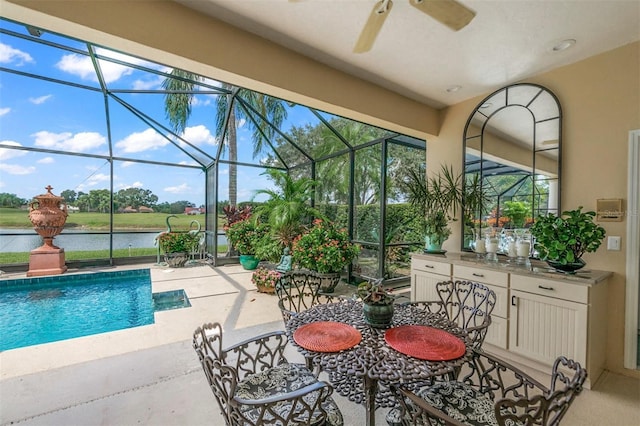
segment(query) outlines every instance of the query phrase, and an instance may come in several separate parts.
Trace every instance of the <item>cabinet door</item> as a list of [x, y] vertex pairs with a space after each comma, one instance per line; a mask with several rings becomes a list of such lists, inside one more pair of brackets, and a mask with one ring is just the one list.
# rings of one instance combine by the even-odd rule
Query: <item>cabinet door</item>
[[491, 319], [492, 321], [490, 326], [487, 330], [487, 333], [485, 337], [484, 344], [490, 344], [503, 349], [507, 349], [507, 343], [508, 339], [507, 326], [508, 322], [507, 319], [493, 315], [492, 315]]
[[586, 366], [587, 325], [587, 305], [579, 303], [524, 292], [512, 289], [511, 294], [509, 329], [509, 350], [540, 362], [551, 365], [557, 356], [562, 355], [575, 360]]
[[418, 270], [412, 270], [412, 284], [411, 301], [438, 301], [440, 298], [436, 289], [436, 284], [443, 281], [448, 281], [452, 277], [448, 276], [425, 272]]

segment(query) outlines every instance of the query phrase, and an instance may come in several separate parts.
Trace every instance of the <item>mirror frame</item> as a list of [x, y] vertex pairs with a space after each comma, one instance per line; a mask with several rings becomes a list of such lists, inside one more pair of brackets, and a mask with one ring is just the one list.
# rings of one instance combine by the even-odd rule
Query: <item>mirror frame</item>
[[[536, 154], [557, 149], [557, 199], [554, 208], [535, 209], [536, 186], [534, 181], [530, 195], [533, 218], [538, 217], [541, 213], [553, 211], [558, 215], [561, 211], [562, 132], [562, 111], [560, 103], [556, 95], [546, 87], [532, 83], [518, 83], [509, 85], [495, 91], [483, 99], [474, 109], [467, 120], [463, 134], [462, 164], [466, 183], [468, 175], [479, 172], [482, 179], [482, 185], [484, 190], [487, 177], [495, 175], [495, 173], [487, 173], [484, 168], [485, 160], [485, 132], [492, 117], [510, 107], [525, 108], [532, 115], [532, 122], [525, 124], [531, 127], [531, 169], [529, 176], [537, 176], [536, 167]], [[536, 134], [539, 125], [546, 125], [553, 124], [553, 120], [557, 120], [557, 147], [547, 148], [541, 146], [543, 141], [536, 146], [539, 138]], [[480, 137], [479, 152], [479, 168], [472, 172], [468, 172], [467, 155], [468, 141]], [[544, 94], [548, 94], [553, 101], [554, 110], [549, 110], [551, 114], [536, 118], [536, 111], [532, 109], [532, 104]], [[465, 209], [465, 201], [463, 197], [462, 209], [461, 234], [461, 251], [471, 251], [467, 243], [469, 235], [465, 234], [465, 222], [469, 209]], [[512, 92], [525, 90], [531, 88], [533, 94], [526, 103], [518, 96], [510, 96]], [[477, 211], [470, 216], [475, 220], [483, 217], [483, 211]], [[540, 101], [549, 103], [547, 99]], [[489, 107], [493, 110], [485, 112]], [[555, 125], [550, 129], [555, 130]], [[522, 171], [527, 172], [523, 167]], [[493, 104], [497, 102], [497, 106]]]

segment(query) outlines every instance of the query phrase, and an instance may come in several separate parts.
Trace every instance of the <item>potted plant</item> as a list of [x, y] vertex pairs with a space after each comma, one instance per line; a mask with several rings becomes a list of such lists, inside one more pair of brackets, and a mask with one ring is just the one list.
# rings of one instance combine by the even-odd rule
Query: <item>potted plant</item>
[[564, 211], [561, 216], [557, 216], [552, 213], [537, 218], [530, 230], [535, 240], [535, 246], [541, 259], [546, 261], [553, 268], [566, 273], [573, 273], [586, 265], [582, 258], [583, 254], [589, 252], [595, 252], [601, 244], [606, 234], [605, 229], [594, 223], [595, 211], [582, 212], [582, 205], [577, 210]]
[[428, 178], [424, 169], [408, 170], [407, 179], [401, 184], [407, 195], [408, 201], [423, 214], [425, 241], [425, 252], [442, 253], [442, 245], [451, 234], [449, 223], [456, 220], [457, 210], [461, 207], [464, 196], [465, 201], [465, 210], [473, 211], [481, 208], [486, 198], [483, 194], [482, 186], [478, 176], [472, 176], [466, 183], [463, 174], [455, 175], [451, 166], [443, 165], [440, 172]]
[[160, 248], [164, 255], [165, 262], [170, 266], [175, 267], [181, 267], [185, 265], [191, 252], [195, 251], [199, 243], [199, 238], [197, 235], [190, 232], [162, 232], [158, 238], [158, 243]]
[[377, 280], [369, 280], [358, 285], [357, 293], [363, 303], [363, 312], [365, 320], [368, 324], [376, 328], [384, 328], [390, 325], [393, 317], [395, 297], [385, 290], [382, 285], [382, 279]]
[[256, 286], [259, 292], [271, 294], [275, 293], [275, 288], [277, 283], [281, 276], [281, 274], [277, 271], [271, 270], [265, 267], [259, 267], [253, 272], [251, 280], [252, 282]]
[[250, 217], [243, 220], [238, 221], [229, 226], [226, 232], [227, 238], [232, 245], [240, 254], [240, 264], [247, 270], [252, 270], [256, 268], [260, 259], [255, 256], [256, 246], [267, 232], [267, 227], [262, 224], [258, 224], [254, 222], [253, 218]]
[[293, 261], [298, 267], [308, 269], [326, 277], [330, 281], [321, 286], [322, 291], [331, 293], [339, 281], [341, 271], [354, 260], [359, 253], [359, 247], [351, 242], [347, 230], [336, 228], [329, 223], [317, 218], [310, 229], [294, 239], [292, 250]]

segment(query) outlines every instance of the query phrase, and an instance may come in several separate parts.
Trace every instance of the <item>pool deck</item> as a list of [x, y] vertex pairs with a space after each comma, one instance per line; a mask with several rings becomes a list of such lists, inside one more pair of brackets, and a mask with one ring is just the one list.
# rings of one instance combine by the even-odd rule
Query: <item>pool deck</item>
[[[284, 329], [275, 296], [258, 293], [250, 281], [251, 274], [237, 265], [214, 268], [204, 265], [175, 269], [150, 264], [118, 267], [117, 270], [147, 268], [151, 270], [153, 292], [185, 289], [191, 303], [190, 308], [163, 311], [155, 313], [155, 324], [151, 325], [0, 352], [0, 424], [43, 425], [185, 425], [224, 424], [191, 344], [191, 337], [195, 328], [206, 322], [221, 322], [225, 331], [225, 346], [268, 331]], [[640, 425], [640, 381], [606, 372], [595, 390], [583, 392], [565, 418], [563, 425]], [[364, 425], [364, 408], [336, 395], [336, 400], [345, 417], [345, 425]], [[385, 410], [377, 410], [377, 424], [383, 426]], [[6, 274], [1, 278], [21, 278], [19, 274]], [[292, 349], [291, 358], [300, 361], [301, 357]], [[352, 287], [346, 286], [340, 290], [345, 293], [352, 291]], [[116, 268], [96, 268], [91, 270], [109, 271]]]

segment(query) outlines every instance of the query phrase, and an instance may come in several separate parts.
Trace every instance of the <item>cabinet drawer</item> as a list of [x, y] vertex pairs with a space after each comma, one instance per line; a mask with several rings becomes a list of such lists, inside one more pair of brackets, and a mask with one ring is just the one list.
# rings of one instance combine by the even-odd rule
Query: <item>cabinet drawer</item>
[[507, 287], [509, 274], [507, 272], [497, 271], [475, 267], [464, 266], [460, 265], [454, 265], [453, 270], [455, 277], [465, 280], [486, 283], [502, 287]]
[[564, 282], [548, 280], [532, 277], [512, 275], [511, 280], [511, 289], [518, 290], [534, 294], [556, 298], [584, 304], [588, 304], [588, 299], [589, 287], [587, 286]]
[[451, 269], [452, 265], [448, 263], [439, 262], [426, 259], [413, 258], [411, 261], [411, 266], [412, 270], [422, 271], [447, 276], [442, 280], [446, 280], [450, 279], [451, 273]]

